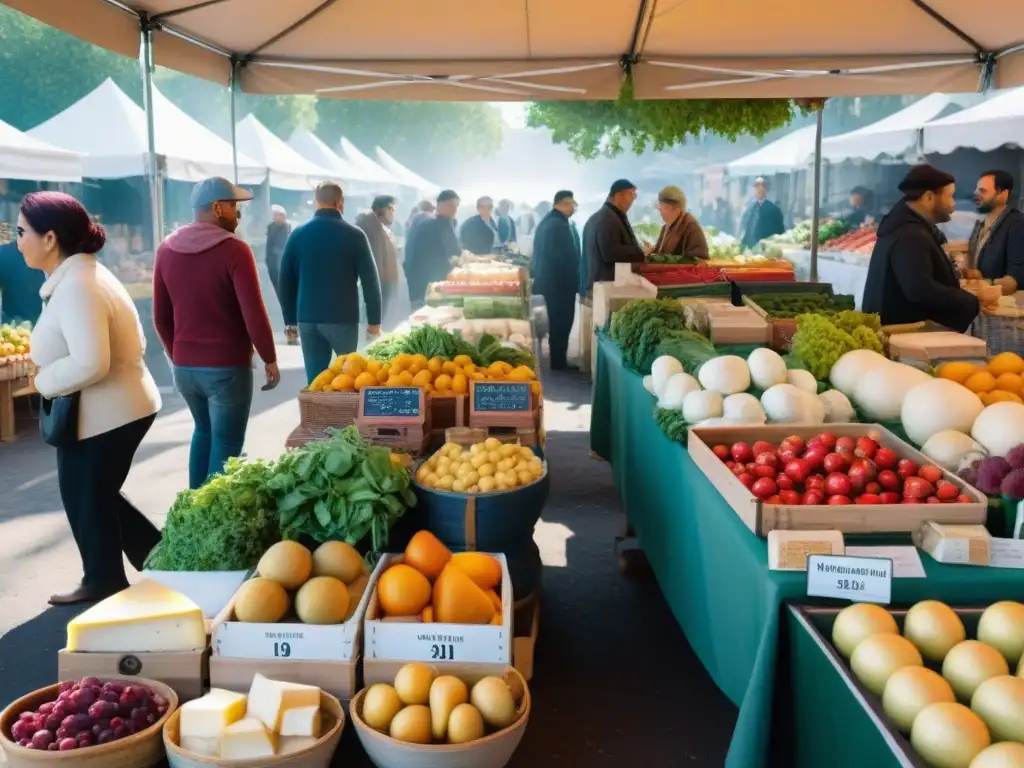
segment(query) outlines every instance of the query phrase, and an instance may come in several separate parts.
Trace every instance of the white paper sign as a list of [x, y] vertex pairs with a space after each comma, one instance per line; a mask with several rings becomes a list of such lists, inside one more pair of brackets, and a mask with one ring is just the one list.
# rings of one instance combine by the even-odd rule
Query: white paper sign
[[990, 541], [990, 567], [1024, 569], [1024, 540], [1015, 538], [1010, 539], [993, 537]]
[[893, 578], [926, 578], [926, 574], [917, 548], [913, 546], [847, 546], [844, 553], [849, 556], [876, 558], [887, 558], [893, 560]]
[[510, 663], [510, 643], [506, 626], [483, 625], [431, 624], [395, 622], [367, 622], [365, 626], [366, 638], [366, 654], [368, 658], [429, 662], [481, 663]]
[[282, 623], [272, 624], [225, 622], [215, 628], [212, 646], [213, 654], [219, 656], [251, 659], [345, 661], [352, 659], [358, 620], [339, 625], [308, 625], [300, 623]]
[[890, 604], [893, 573], [893, 559], [827, 555], [810, 555], [808, 559], [807, 580], [807, 596], [824, 597], [882, 604]]

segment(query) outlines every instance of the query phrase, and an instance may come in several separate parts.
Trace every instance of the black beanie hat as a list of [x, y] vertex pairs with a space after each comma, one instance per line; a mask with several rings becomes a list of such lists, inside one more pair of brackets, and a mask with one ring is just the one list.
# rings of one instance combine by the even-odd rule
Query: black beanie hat
[[897, 187], [903, 193], [922, 192], [936, 192], [955, 182], [955, 177], [928, 164], [920, 164], [911, 168]]

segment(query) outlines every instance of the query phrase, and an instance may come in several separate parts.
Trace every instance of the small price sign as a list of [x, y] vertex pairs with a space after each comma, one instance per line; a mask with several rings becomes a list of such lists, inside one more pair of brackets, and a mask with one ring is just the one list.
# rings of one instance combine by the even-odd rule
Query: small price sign
[[893, 574], [893, 559], [832, 555], [809, 555], [807, 563], [807, 596], [833, 598], [882, 604], [890, 604]]
[[381, 622], [373, 621], [367, 623], [367, 654], [369, 658], [429, 662], [488, 663], [503, 663], [510, 658], [510, 644], [505, 628], [487, 625], [429, 625], [399, 622]]
[[361, 392], [360, 417], [368, 419], [417, 419], [421, 417], [423, 412], [423, 390], [416, 387], [364, 387]]
[[479, 412], [527, 412], [531, 410], [532, 406], [530, 382], [473, 382], [472, 391], [472, 410]]

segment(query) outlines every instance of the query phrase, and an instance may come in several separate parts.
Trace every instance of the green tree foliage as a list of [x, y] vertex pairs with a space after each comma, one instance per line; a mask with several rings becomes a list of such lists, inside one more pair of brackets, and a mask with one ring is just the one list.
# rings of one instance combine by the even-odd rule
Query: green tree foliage
[[715, 100], [635, 100], [628, 82], [617, 101], [534, 102], [528, 107], [527, 122], [528, 126], [548, 128], [555, 142], [565, 144], [578, 160], [617, 156], [628, 149], [639, 155], [649, 149], [660, 151], [706, 134], [718, 135], [733, 141], [740, 135], [752, 135], [760, 138], [771, 131], [785, 126], [803, 110], [788, 100], [721, 99]]

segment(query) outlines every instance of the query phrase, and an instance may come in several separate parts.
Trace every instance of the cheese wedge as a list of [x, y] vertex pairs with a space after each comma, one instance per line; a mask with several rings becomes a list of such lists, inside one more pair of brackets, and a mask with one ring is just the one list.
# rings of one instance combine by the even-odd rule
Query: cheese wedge
[[212, 739], [215, 743], [224, 728], [243, 719], [246, 715], [246, 695], [215, 688], [201, 698], [189, 701], [180, 707], [180, 732], [183, 742], [187, 738]]
[[201, 756], [217, 758], [219, 756], [220, 744], [219, 733], [217, 737], [200, 737], [180, 736], [180, 748], [186, 751]]
[[269, 732], [263, 724], [257, 718], [248, 717], [225, 728], [221, 735], [220, 744], [220, 759], [225, 760], [255, 759], [275, 756], [276, 750], [275, 735]]
[[277, 731], [280, 736], [295, 736], [319, 738], [321, 734], [321, 718], [319, 705], [312, 707], [298, 707], [286, 710], [282, 713], [280, 726]]
[[107, 653], [184, 652], [204, 649], [207, 645], [205, 626], [201, 609], [187, 597], [151, 580], [143, 580], [97, 604], [69, 622], [67, 626], [67, 651]]
[[[267, 728], [276, 733], [281, 731], [282, 723], [287, 712], [297, 709], [319, 708], [320, 698], [320, 689], [314, 686], [270, 680], [259, 673], [255, 673], [248, 697], [248, 717], [258, 718]], [[299, 733], [287, 735], [313, 735]], [[296, 722], [302, 723], [301, 715]]]
[[313, 747], [318, 743], [319, 739], [317, 738], [301, 736], [281, 736], [278, 742], [278, 749], [277, 754], [282, 756], [307, 749]]

